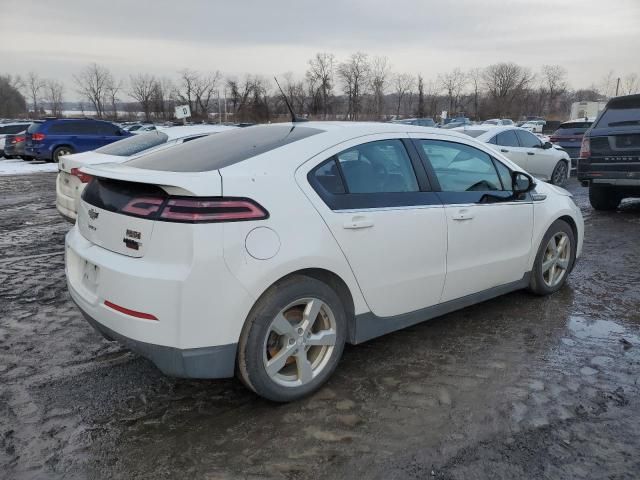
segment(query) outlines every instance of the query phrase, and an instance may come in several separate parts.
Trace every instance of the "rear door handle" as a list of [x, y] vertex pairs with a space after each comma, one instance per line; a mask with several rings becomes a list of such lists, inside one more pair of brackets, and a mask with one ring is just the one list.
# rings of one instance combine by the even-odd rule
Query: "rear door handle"
[[369, 228], [373, 226], [374, 224], [373, 220], [368, 217], [360, 216], [354, 216], [350, 220], [343, 222], [343, 228], [348, 229], [356, 229]]
[[509, 150], [503, 149], [499, 150], [504, 153], [509, 153]]
[[465, 209], [460, 210], [451, 216], [453, 220], [461, 221], [470, 220], [474, 218], [474, 214], [469, 210]]
[[535, 153], [533, 152], [527, 152], [527, 155], [535, 155]]

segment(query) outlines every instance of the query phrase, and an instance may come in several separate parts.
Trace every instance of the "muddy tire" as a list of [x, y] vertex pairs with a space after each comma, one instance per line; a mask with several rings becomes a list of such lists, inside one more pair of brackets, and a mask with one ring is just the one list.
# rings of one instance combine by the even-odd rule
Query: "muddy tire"
[[591, 206], [596, 210], [608, 211], [615, 210], [619, 205], [622, 198], [614, 189], [606, 187], [592, 185], [589, 186], [589, 198]]
[[548, 295], [557, 291], [564, 285], [569, 274], [574, 265], [577, 245], [575, 236], [570, 226], [564, 220], [556, 220], [550, 227], [544, 236], [538, 250], [531, 274], [529, 289], [532, 293], [539, 295]]
[[551, 178], [551, 184], [561, 187], [565, 185], [567, 181], [569, 168], [568, 164], [566, 160], [560, 160], [556, 165], [552, 173]]
[[333, 289], [319, 280], [301, 275], [293, 275], [275, 284], [257, 301], [249, 315], [242, 332], [238, 348], [237, 375], [246, 386], [264, 398], [278, 402], [294, 401], [310, 394], [319, 389], [334, 371], [341, 357], [346, 339], [347, 325], [345, 310], [339, 297]]

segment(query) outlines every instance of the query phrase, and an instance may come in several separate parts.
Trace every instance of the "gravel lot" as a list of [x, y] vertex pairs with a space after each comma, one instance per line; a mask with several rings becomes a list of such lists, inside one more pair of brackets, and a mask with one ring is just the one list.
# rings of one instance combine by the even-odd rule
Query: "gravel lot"
[[363, 477], [369, 479], [586, 478], [633, 479], [640, 473], [640, 202], [626, 202], [616, 214], [591, 211], [584, 190], [573, 180], [569, 187], [586, 217], [585, 253], [563, 290], [545, 299], [517, 292], [358, 346], [348, 347], [336, 374], [322, 391], [298, 404], [273, 405], [248, 392], [236, 381], [187, 381], [165, 377], [146, 361], [99, 337], [75, 309], [65, 288], [63, 249], [64, 235], [69, 227], [54, 210], [55, 174], [41, 173], [0, 178], [0, 478], [117, 478], [294, 479]]

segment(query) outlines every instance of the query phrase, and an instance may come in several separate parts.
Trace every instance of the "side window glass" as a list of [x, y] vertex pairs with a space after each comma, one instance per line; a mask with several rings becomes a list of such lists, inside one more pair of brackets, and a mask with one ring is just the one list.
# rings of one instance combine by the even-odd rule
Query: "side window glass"
[[117, 135], [117, 128], [115, 125], [106, 123], [98, 123], [97, 128], [97, 134], [109, 136], [113, 136]]
[[477, 191], [491, 191], [502, 190], [502, 185], [490, 156], [484, 152], [468, 145], [445, 141], [435, 140], [422, 140], [421, 144], [425, 154], [432, 166], [440, 184], [442, 191], [454, 192]]
[[513, 190], [512, 180], [511, 175], [511, 171], [503, 164], [500, 161], [494, 160], [494, 163], [497, 170], [503, 186], [504, 190], [511, 191]]
[[332, 160], [323, 164], [315, 170], [314, 176], [323, 189], [332, 194], [344, 194], [345, 190], [339, 170], [335, 160]]
[[541, 143], [540, 139], [531, 133], [520, 129], [517, 133], [519, 139], [522, 147], [527, 148], [533, 148], [540, 147]]
[[519, 147], [518, 138], [513, 130], [508, 130], [503, 132], [502, 132], [497, 135], [497, 144], [501, 146], [515, 147]]
[[359, 145], [340, 153], [336, 157], [339, 162], [346, 184], [347, 193], [380, 193], [415, 192], [419, 191], [418, 182], [409, 157], [403, 144], [400, 140], [383, 140]]
[[488, 140], [487, 144], [488, 143], [492, 144], [497, 145], [497, 136], [492, 137], [490, 140]]

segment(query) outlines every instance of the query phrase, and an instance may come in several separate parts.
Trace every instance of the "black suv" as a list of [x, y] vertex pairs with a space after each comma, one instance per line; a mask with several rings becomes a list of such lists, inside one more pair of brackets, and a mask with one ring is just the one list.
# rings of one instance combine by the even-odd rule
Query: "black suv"
[[578, 179], [583, 185], [589, 187], [590, 204], [597, 210], [612, 210], [617, 208], [623, 198], [630, 197], [640, 197], [640, 94], [612, 98], [607, 104], [604, 110], [585, 134], [583, 138], [578, 165]]

